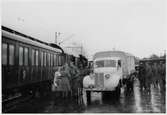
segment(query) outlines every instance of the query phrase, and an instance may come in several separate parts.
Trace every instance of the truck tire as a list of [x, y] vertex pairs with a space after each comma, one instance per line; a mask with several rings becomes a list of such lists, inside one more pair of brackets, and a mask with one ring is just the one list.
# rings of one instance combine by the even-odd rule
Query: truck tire
[[86, 91], [87, 104], [89, 105], [91, 102], [91, 91]]
[[120, 97], [121, 91], [121, 90], [120, 86], [117, 86], [115, 91], [116, 97]]

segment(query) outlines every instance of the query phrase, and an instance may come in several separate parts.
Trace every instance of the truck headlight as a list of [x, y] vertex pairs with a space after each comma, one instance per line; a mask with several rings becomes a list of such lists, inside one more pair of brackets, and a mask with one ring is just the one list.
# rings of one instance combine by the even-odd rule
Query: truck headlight
[[106, 74], [105, 77], [107, 79], [109, 79], [111, 75], [110, 74]]

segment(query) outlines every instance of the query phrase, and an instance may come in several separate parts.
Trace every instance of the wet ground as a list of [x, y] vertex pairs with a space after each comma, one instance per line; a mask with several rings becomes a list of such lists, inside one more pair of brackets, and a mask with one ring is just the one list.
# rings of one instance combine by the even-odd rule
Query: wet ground
[[166, 111], [165, 97], [165, 93], [161, 92], [159, 87], [151, 87], [151, 91], [149, 94], [146, 90], [141, 91], [139, 87], [139, 82], [136, 80], [134, 84], [134, 90], [132, 91], [127, 92], [123, 87], [121, 90], [121, 94], [119, 98], [117, 98], [109, 94], [106, 98], [102, 98], [102, 94], [94, 92], [95, 93], [91, 93], [92, 99], [91, 98], [91, 102], [88, 106], [85, 92], [83, 92], [83, 96], [77, 99], [62, 99], [55, 96], [55, 93], [51, 93], [49, 96], [36, 99], [33, 99], [26, 103], [20, 105], [16, 105], [15, 109], [14, 109], [10, 112], [19, 113], [165, 113]]

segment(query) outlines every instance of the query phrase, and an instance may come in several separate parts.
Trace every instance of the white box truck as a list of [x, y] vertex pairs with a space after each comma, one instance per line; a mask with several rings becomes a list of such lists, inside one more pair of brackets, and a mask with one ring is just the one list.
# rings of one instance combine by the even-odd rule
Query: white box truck
[[97, 52], [93, 57], [93, 73], [92, 73], [89, 75], [84, 77], [83, 81], [83, 85], [84, 89], [85, 90], [90, 93], [92, 91], [97, 92], [112, 91], [116, 91], [119, 95], [120, 93], [120, 89], [122, 85], [122, 80], [125, 79], [126, 79], [132, 75], [135, 71], [135, 57], [132, 55], [131, 54], [120, 51], [105, 51], [103, 52]]

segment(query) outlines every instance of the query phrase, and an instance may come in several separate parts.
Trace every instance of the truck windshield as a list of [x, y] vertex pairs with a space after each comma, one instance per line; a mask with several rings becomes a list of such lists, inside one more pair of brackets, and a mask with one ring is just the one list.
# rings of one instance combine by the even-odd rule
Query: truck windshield
[[95, 64], [95, 68], [102, 67], [116, 67], [116, 61], [114, 60], [98, 60], [100, 61], [96, 61]]

